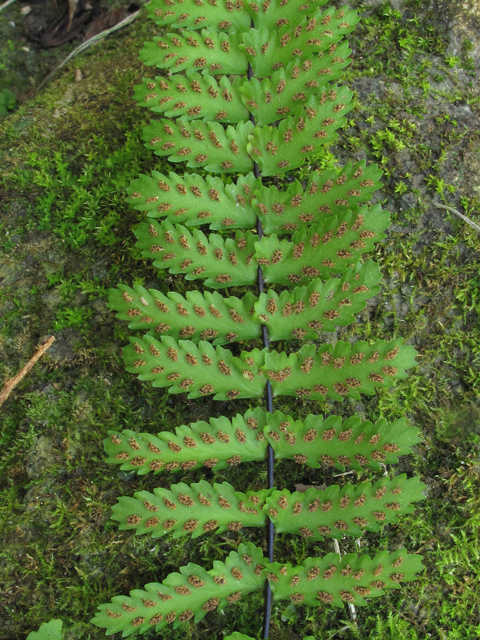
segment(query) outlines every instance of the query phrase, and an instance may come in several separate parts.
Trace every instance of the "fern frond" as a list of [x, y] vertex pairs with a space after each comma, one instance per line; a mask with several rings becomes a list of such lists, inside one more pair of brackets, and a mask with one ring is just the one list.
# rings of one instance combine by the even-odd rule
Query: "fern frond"
[[351, 101], [352, 92], [344, 87], [340, 88], [335, 86], [327, 91], [325, 90], [317, 97], [311, 96], [305, 107], [298, 107], [293, 116], [281, 121], [278, 128], [269, 126], [255, 127], [247, 145], [247, 151], [258, 165], [263, 175], [268, 176], [284, 173], [302, 165], [308, 156], [319, 152], [326, 143], [331, 144], [337, 137], [336, 130], [344, 124], [346, 120], [343, 116], [353, 108]]
[[222, 237], [216, 234], [211, 234], [207, 237], [199, 230], [190, 231], [180, 225], [172, 225], [166, 222], [158, 223], [154, 221], [150, 223], [141, 223], [135, 230], [138, 239], [137, 246], [141, 249], [144, 256], [155, 260], [154, 265], [161, 269], [167, 269], [172, 273], [183, 273], [187, 280], [206, 279], [204, 284], [210, 288], [219, 289], [231, 286], [250, 284], [255, 280], [257, 265], [253, 258], [257, 236], [249, 232], [243, 233], [237, 232], [235, 239]]
[[245, 6], [241, 3], [230, 0], [168, 0], [153, 0], [147, 6], [149, 16], [160, 26], [168, 26], [178, 29], [201, 29], [207, 26], [221, 31], [232, 30], [242, 31], [250, 28], [251, 22], [251, 17]]
[[371, 421], [362, 421], [357, 415], [343, 420], [337, 416], [330, 416], [324, 420], [323, 416], [308, 415], [304, 423], [278, 411], [267, 418], [269, 424], [265, 429], [265, 434], [275, 453], [276, 458], [293, 460], [298, 464], [313, 468], [320, 468], [323, 464], [344, 471], [348, 468], [360, 471], [366, 467], [378, 472], [382, 469], [381, 464], [394, 464], [398, 462], [398, 457], [412, 452], [411, 447], [419, 441], [418, 430], [405, 424], [405, 418], [389, 423], [383, 418], [372, 425]]
[[384, 594], [384, 589], [399, 589], [401, 582], [409, 582], [416, 579], [415, 574], [424, 568], [418, 555], [408, 554], [404, 548], [389, 554], [386, 550], [373, 557], [347, 554], [340, 559], [338, 554], [333, 553], [321, 558], [309, 558], [300, 566], [283, 565], [276, 563], [268, 565], [268, 577], [275, 600], [288, 600], [292, 603], [317, 606], [321, 603], [343, 608], [345, 602], [360, 606], [366, 605], [365, 597], [376, 597]]
[[116, 595], [109, 604], [100, 605], [100, 610], [92, 621], [96, 626], [105, 628], [107, 635], [123, 631], [123, 638], [137, 632], [141, 633], [152, 629], [161, 630], [168, 624], [173, 624], [174, 629], [194, 617], [196, 623], [203, 619], [207, 612], [222, 608], [237, 601], [246, 594], [263, 588], [266, 576], [264, 570], [268, 562], [263, 556], [262, 551], [250, 543], [246, 545], [241, 544], [236, 552], [231, 552], [225, 562], [215, 561], [212, 569], [207, 571], [201, 566], [191, 563], [180, 569], [180, 573], [172, 573], [161, 583], [150, 583], [145, 586], [145, 591], [135, 590], [130, 593], [130, 597]]
[[149, 533], [155, 538], [163, 536], [168, 532], [173, 532], [174, 538], [189, 534], [194, 538], [210, 531], [221, 533], [226, 530], [237, 531], [244, 527], [263, 527], [266, 520], [266, 515], [263, 509], [267, 497], [271, 494], [273, 490], [251, 491], [246, 493], [236, 492], [232, 485], [226, 482], [212, 485], [204, 480], [189, 486], [184, 483], [171, 485], [170, 489], [156, 488], [153, 493], [146, 491], [137, 492], [134, 498], [120, 497], [112, 509], [112, 519], [120, 522], [120, 529], [135, 529], [137, 535]]
[[229, 34], [221, 32], [202, 30], [200, 34], [196, 32], [183, 31], [182, 35], [171, 33], [164, 38], [154, 36], [153, 41], [145, 43], [139, 57], [147, 65], [170, 70], [174, 72], [184, 71], [188, 74], [204, 70], [212, 75], [225, 74], [245, 75], [247, 71], [248, 58], [244, 50], [239, 47], [242, 41], [243, 32], [233, 32]]
[[279, 240], [275, 235], [265, 236], [255, 244], [255, 258], [262, 268], [265, 281], [288, 285], [304, 283], [315, 278], [328, 279], [332, 273], [342, 273], [358, 261], [363, 253], [373, 250], [374, 244], [385, 237], [384, 230], [389, 226], [389, 214], [381, 209], [380, 204], [370, 208], [365, 206], [328, 218], [322, 223], [295, 232], [290, 240]]
[[310, 17], [302, 17], [293, 28], [289, 25], [282, 26], [278, 31], [269, 31], [265, 28], [248, 30], [243, 36], [243, 44], [238, 45], [240, 49], [246, 52], [253, 71], [253, 75], [257, 78], [265, 78], [271, 76], [275, 70], [287, 66], [294, 58], [299, 58], [303, 61], [311, 60], [316, 53], [327, 50], [331, 52], [335, 50], [336, 44], [345, 34], [352, 30], [359, 19], [356, 12], [346, 9], [342, 18], [338, 18], [333, 7], [323, 12], [317, 11]]
[[226, 184], [218, 177], [208, 176], [204, 178], [197, 174], [186, 174], [182, 177], [172, 172], [167, 176], [155, 171], [150, 176], [142, 175], [131, 183], [127, 190], [130, 202], [137, 210], [146, 211], [151, 218], [164, 217], [167, 222], [185, 224], [189, 226], [197, 226], [208, 224], [213, 229], [254, 228], [256, 223], [256, 213], [251, 205], [253, 191], [259, 187], [259, 182], [252, 173], [239, 177], [236, 183]]
[[281, 68], [274, 73], [271, 79], [266, 79], [261, 82], [254, 78], [247, 82], [243, 82], [239, 87], [244, 104], [255, 117], [256, 123], [260, 126], [267, 125], [282, 119], [289, 113], [293, 112], [300, 105], [305, 105], [311, 96], [317, 96], [321, 88], [340, 76], [343, 68], [349, 64], [348, 56], [351, 52], [347, 43], [343, 43], [331, 54], [325, 52], [321, 57], [317, 55], [312, 56], [312, 60], [303, 63], [297, 58], [288, 64], [286, 68]]
[[152, 326], [147, 334], [157, 338], [164, 334], [176, 339], [188, 339], [194, 342], [207, 339], [217, 345], [258, 338], [260, 334], [260, 322], [250, 314], [259, 298], [251, 293], [247, 293], [242, 299], [235, 297], [225, 298], [216, 292], [187, 291], [186, 297], [174, 292], [169, 292], [166, 296], [155, 290], [148, 290], [136, 284], [133, 289], [124, 285], [119, 285], [118, 289], [111, 289], [108, 304], [111, 309], [118, 311], [117, 318], [131, 322], [128, 328], [145, 330], [147, 324]]
[[211, 123], [164, 120], [154, 121], [143, 130], [143, 139], [147, 142], [146, 147], [152, 149], [157, 156], [169, 156], [169, 162], [187, 162], [187, 167], [202, 167], [209, 171], [217, 173], [227, 173], [232, 172], [247, 173], [253, 170], [253, 161], [247, 152], [247, 142], [254, 130], [254, 125], [250, 121], [238, 123], [235, 128], [231, 125], [224, 129], [220, 123]]
[[338, 168], [324, 170], [320, 173], [316, 171], [310, 175], [305, 190], [298, 180], [281, 192], [274, 186], [258, 188], [255, 192], [254, 208], [262, 222], [265, 232], [283, 234], [314, 224], [329, 218], [331, 214], [339, 214], [371, 199], [373, 192], [379, 189], [382, 172], [376, 164], [366, 167], [364, 161]]
[[370, 261], [350, 269], [339, 279], [335, 278], [327, 281], [315, 280], [306, 287], [297, 287], [290, 291], [284, 291], [279, 295], [272, 290], [262, 295], [255, 304], [255, 318], [268, 326], [269, 337], [270, 341], [289, 339], [315, 339], [319, 331], [334, 331], [336, 326], [344, 326], [354, 322], [354, 316], [366, 306], [365, 300], [376, 295], [381, 288], [377, 285], [381, 278], [380, 270], [375, 263]]
[[305, 345], [299, 353], [288, 356], [284, 353], [271, 351], [264, 354], [265, 364], [263, 368], [270, 379], [274, 395], [290, 395], [315, 399], [323, 399], [327, 396], [339, 400], [345, 397], [359, 398], [361, 392], [372, 396], [375, 387], [389, 388], [395, 379], [406, 378], [406, 370], [415, 365], [415, 349], [411, 346], [402, 346], [403, 338], [398, 338], [387, 343], [382, 340], [370, 345], [364, 341], [359, 341], [352, 345], [338, 340], [335, 346], [324, 344], [317, 351], [314, 345]]
[[326, 537], [340, 539], [345, 535], [358, 537], [363, 535], [364, 531], [380, 531], [380, 524], [396, 523], [400, 514], [411, 513], [414, 509], [412, 503], [425, 499], [423, 492], [426, 486], [417, 478], [407, 479], [406, 474], [392, 478], [382, 478], [373, 484], [365, 482], [355, 486], [347, 485], [341, 489], [336, 485], [331, 485], [322, 491], [311, 487], [304, 493], [297, 492], [291, 493], [287, 490], [273, 492], [266, 500], [265, 510], [274, 524], [275, 530], [279, 532], [301, 535], [312, 540], [322, 540]]
[[235, 123], [248, 120], [249, 114], [240, 94], [240, 89], [244, 82], [243, 78], [236, 76], [232, 83], [226, 76], [222, 76], [219, 82], [212, 76], [195, 73], [186, 77], [175, 74], [168, 78], [156, 77], [155, 81], [148, 79], [144, 79], [143, 84], [135, 87], [135, 98], [141, 106], [147, 107], [154, 112], [163, 113], [168, 117], [180, 117], [184, 120], [191, 120], [200, 119], [220, 122]]
[[189, 426], [183, 425], [176, 428], [175, 434], [168, 432], [161, 432], [156, 436], [146, 433], [138, 434], [129, 430], [119, 432], [109, 431], [109, 437], [104, 440], [104, 447], [108, 456], [107, 462], [121, 465], [121, 470], [135, 470], [140, 476], [153, 471], [157, 474], [161, 471], [177, 472], [203, 467], [219, 470], [229, 466], [235, 466], [243, 462], [256, 461], [264, 459], [268, 442], [264, 435], [264, 429], [267, 423], [267, 413], [258, 408], [248, 411], [243, 417], [239, 414], [231, 420], [225, 417], [213, 418], [208, 422], [199, 421]]

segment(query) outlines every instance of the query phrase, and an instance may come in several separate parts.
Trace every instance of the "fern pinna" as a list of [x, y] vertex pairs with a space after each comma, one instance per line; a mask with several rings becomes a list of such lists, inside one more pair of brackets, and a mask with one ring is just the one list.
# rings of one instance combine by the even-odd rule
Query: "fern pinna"
[[[122, 631], [124, 635], [200, 620], [209, 612], [235, 602], [248, 593], [265, 589], [267, 603], [263, 637], [267, 639], [271, 598], [314, 606], [357, 604], [413, 579], [422, 566], [419, 557], [401, 550], [373, 557], [331, 554], [293, 566], [273, 560], [273, 529], [315, 540], [359, 536], [412, 510], [412, 503], [422, 499], [422, 483], [403, 475], [360, 484], [290, 493], [273, 487], [273, 458], [286, 458], [307, 467], [381, 471], [382, 465], [396, 462], [418, 440], [417, 431], [402, 421], [373, 423], [356, 418], [309, 416], [303, 422], [273, 409], [272, 399], [279, 394], [314, 400], [353, 398], [390, 385], [414, 364], [414, 349], [394, 341], [318, 344], [318, 333], [349, 324], [379, 290], [380, 272], [375, 262], [361, 260], [384, 235], [390, 216], [379, 207], [366, 204], [379, 184], [380, 170], [363, 162], [311, 173], [307, 181], [288, 181], [288, 174], [314, 155], [317, 161], [352, 107], [352, 92], [334, 83], [348, 64], [349, 46], [341, 40], [359, 20], [349, 9], [320, 9], [325, 0], [264, 0], [152, 0], [148, 10], [158, 25], [176, 29], [146, 43], [141, 58], [165, 72], [135, 88], [138, 102], [160, 114], [144, 131], [146, 146], [160, 156], [203, 170], [199, 173], [140, 176], [129, 188], [130, 202], [149, 217], [136, 228], [139, 247], [157, 268], [201, 280], [210, 291], [191, 290], [184, 295], [121, 285], [111, 292], [110, 305], [132, 329], [145, 332], [123, 350], [127, 369], [159, 387], [194, 398], [211, 395], [220, 400], [266, 396], [266, 408], [176, 428], [176, 433], [111, 432], [105, 444], [111, 462], [142, 474], [234, 466], [247, 461], [268, 460], [269, 486], [260, 491], [237, 492], [230, 484], [182, 483], [120, 499], [112, 514], [122, 528], [157, 537], [172, 531], [174, 537], [268, 525], [268, 556], [249, 542], [209, 569], [190, 564], [163, 580], [102, 605], [93, 622], [110, 634]], [[269, 347], [273, 341], [305, 341], [298, 352], [288, 354]], [[235, 356], [228, 345], [261, 338], [264, 349], [245, 350]], [[220, 294], [218, 289], [257, 285], [241, 298]], [[247, 638], [238, 632], [231, 639]], [[206, 226], [217, 233], [204, 234]]]

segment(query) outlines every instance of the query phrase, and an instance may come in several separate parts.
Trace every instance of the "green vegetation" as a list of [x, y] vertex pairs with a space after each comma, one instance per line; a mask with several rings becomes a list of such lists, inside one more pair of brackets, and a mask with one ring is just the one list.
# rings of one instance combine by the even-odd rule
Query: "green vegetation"
[[[109, 517], [118, 496], [169, 485], [166, 477], [137, 477], [106, 464], [101, 443], [108, 429], [170, 430], [181, 424], [249, 409], [249, 402], [221, 403], [190, 401], [140, 384], [122, 368], [119, 346], [127, 340], [127, 331], [112, 320], [104, 302], [106, 289], [122, 282], [184, 293], [182, 278], [164, 273], [157, 277], [132, 244], [132, 230], [142, 216], [125, 205], [125, 188], [140, 173], [173, 170], [166, 161], [151, 157], [138, 140], [148, 116], [133, 103], [133, 86], [146, 75], [137, 59], [138, 48], [154, 33], [143, 17], [130, 28], [75, 60], [42, 94], [0, 123], [0, 187], [4, 202], [1, 221], [0, 294], [0, 373], [11, 377], [31, 355], [40, 337], [53, 332], [56, 321], [62, 323], [55, 345], [0, 409], [2, 419], [0, 489], [1, 638], [20, 640], [53, 616], [63, 619], [65, 640], [103, 638], [103, 633], [88, 623], [98, 604], [137, 585], [159, 580], [189, 561], [208, 566], [237, 547], [238, 535], [228, 533], [195, 541], [165, 537], [155, 541], [123, 531]], [[372, 139], [385, 147], [380, 160], [385, 170], [383, 197], [395, 223], [375, 253], [385, 279], [383, 290], [355, 325], [338, 330], [339, 337], [366, 336], [371, 341], [404, 335], [420, 354], [419, 365], [395, 390], [357, 401], [318, 403], [318, 412], [395, 420], [404, 415], [422, 432], [423, 443], [395, 467], [396, 473], [418, 474], [427, 485], [427, 500], [417, 505], [415, 513], [361, 540], [361, 552], [371, 555], [383, 549], [404, 547], [422, 554], [427, 570], [419, 580], [357, 611], [358, 630], [343, 610], [276, 609], [277, 639], [301, 637], [300, 630], [322, 637], [398, 640], [432, 638], [460, 640], [478, 637], [479, 561], [477, 534], [479, 523], [479, 389], [480, 367], [478, 238], [470, 226], [431, 207], [438, 183], [427, 183], [428, 174], [456, 187], [455, 194], [444, 188], [443, 197], [478, 223], [480, 204], [466, 167], [475, 169], [477, 136], [466, 130], [459, 103], [476, 110], [479, 101], [467, 84], [454, 79], [468, 60], [445, 58], [446, 41], [426, 3], [414, 2], [398, 18], [388, 4], [373, 9], [352, 2], [366, 16], [349, 39], [355, 53], [345, 84], [357, 88], [359, 104], [332, 153], [343, 164], [364, 152], [375, 159]], [[226, 627], [256, 636], [258, 625], [250, 613], [261, 608], [261, 598], [254, 598], [221, 616], [212, 614], [194, 631], [163, 631], [164, 638], [218, 637]], [[239, 490], [261, 490], [267, 480], [256, 462], [207, 474], [209, 482], [231, 482]], [[275, 554], [299, 564], [313, 552], [311, 544], [282, 534], [276, 539]], [[275, 475], [288, 486], [319, 483], [319, 471], [294, 472], [288, 462], [278, 461]], [[312, 411], [312, 402], [281, 399], [277, 408], [305, 416]], [[385, 82], [385, 94], [376, 94], [374, 84], [358, 85], [352, 79], [377, 78]], [[406, 30], [415, 41], [412, 57], [407, 60], [400, 42]], [[394, 150], [376, 132], [389, 130], [405, 149]], [[262, 542], [254, 530], [247, 529], [243, 540]], [[327, 472], [320, 481], [330, 484], [344, 481]], [[198, 474], [186, 472], [177, 481], [197, 482]], [[82, 68], [84, 83], [74, 84], [74, 68]], [[315, 554], [331, 551], [330, 545], [313, 544]], [[341, 542], [343, 552], [356, 551], [352, 542]], [[453, 79], [453, 86], [438, 82], [438, 75]], [[370, 480], [369, 471], [349, 479]], [[389, 124], [394, 120], [406, 129], [402, 133]], [[102, 235], [103, 220], [115, 220]], [[31, 153], [37, 153], [37, 163], [28, 163]], [[117, 154], [114, 168], [107, 164]]]
[[33, 631], [28, 635], [27, 640], [61, 640], [61, 634], [63, 623], [60, 619], [53, 619], [47, 623], [43, 623], [39, 628], [38, 632]]
[[0, 118], [6, 115], [9, 110], [14, 109], [16, 102], [16, 98], [15, 94], [5, 87], [4, 89], [0, 90]]

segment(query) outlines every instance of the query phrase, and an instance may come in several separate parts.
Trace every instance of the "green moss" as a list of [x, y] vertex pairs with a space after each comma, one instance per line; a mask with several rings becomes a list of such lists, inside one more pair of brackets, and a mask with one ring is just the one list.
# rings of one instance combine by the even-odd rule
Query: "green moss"
[[[123, 532], [109, 519], [110, 508], [118, 496], [169, 484], [166, 476], [136, 478], [105, 465], [102, 442], [108, 429], [127, 428], [157, 432], [194, 420], [246, 410], [248, 403], [192, 402], [139, 383], [124, 371], [119, 352], [128, 332], [105, 309], [105, 290], [121, 281], [183, 291], [183, 278], [156, 274], [133, 247], [132, 229], [140, 217], [124, 203], [124, 188], [138, 173], [169, 165], [152, 157], [138, 140], [148, 116], [132, 101], [133, 86], [144, 74], [137, 58], [141, 43], [153, 33], [143, 17], [133, 25], [75, 60], [32, 101], [0, 123], [0, 171], [5, 214], [1, 218], [0, 375], [11, 377], [32, 354], [40, 338], [54, 331], [58, 340], [1, 408], [0, 465], [0, 570], [3, 595], [0, 613], [2, 637], [19, 639], [51, 617], [63, 618], [67, 640], [102, 637], [102, 632], [86, 623], [101, 602], [151, 581], [160, 580], [189, 560], [208, 565], [235, 548], [240, 537], [232, 534], [179, 542], [167, 537], [157, 541]], [[439, 76], [455, 79], [456, 68], [443, 56], [447, 45], [425, 2], [413, 2], [400, 16], [388, 3], [374, 9], [354, 3], [367, 13], [351, 39], [355, 54], [346, 84], [358, 86], [359, 104], [334, 153], [343, 160], [364, 152], [386, 168], [383, 197], [395, 223], [376, 257], [385, 276], [384, 292], [361, 315], [356, 325], [338, 331], [339, 337], [387, 338], [401, 334], [419, 350], [418, 367], [392, 391], [346, 403], [279, 400], [276, 406], [284, 412], [363, 413], [370, 419], [405, 415], [422, 430], [424, 441], [396, 470], [419, 473], [428, 488], [428, 498], [409, 517], [360, 542], [364, 554], [404, 545], [422, 554], [427, 568], [423, 578], [357, 612], [358, 628], [350, 624], [347, 611], [291, 609], [275, 612], [279, 630], [271, 638], [330, 637], [377, 639], [469, 638], [479, 635], [478, 615], [479, 435], [478, 395], [480, 370], [478, 239], [472, 229], [431, 206], [434, 198], [445, 197], [478, 221], [479, 207], [466, 164], [476, 142], [452, 112], [458, 99], [474, 108], [477, 100], [464, 83], [442, 88]], [[221, 638], [224, 628], [257, 635], [258, 621], [250, 613], [261, 608], [260, 598], [208, 617], [198, 628], [162, 632], [164, 638]], [[279, 461], [275, 469], [279, 487], [349, 481], [349, 476], [333, 478], [331, 471], [297, 470]], [[265, 483], [265, 471], [253, 465], [203, 475], [211, 481], [232, 481], [239, 490], [258, 489]], [[328, 544], [316, 545], [278, 536], [274, 555], [299, 563], [309, 555], [332, 551]], [[379, 78], [391, 89], [378, 96], [356, 80]], [[434, 137], [421, 122], [433, 109], [436, 115]], [[455, 194], [447, 189], [453, 160], [457, 160]], [[247, 531], [240, 536], [262, 544], [262, 533]], [[85, 80], [74, 84], [74, 67], [80, 68]], [[184, 474], [185, 483], [198, 479], [198, 474]], [[344, 542], [341, 551], [353, 551], [353, 543]]]

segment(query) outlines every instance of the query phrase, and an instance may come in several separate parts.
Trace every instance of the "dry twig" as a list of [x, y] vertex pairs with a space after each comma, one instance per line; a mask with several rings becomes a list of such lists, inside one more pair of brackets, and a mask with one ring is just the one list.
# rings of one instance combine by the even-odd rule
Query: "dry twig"
[[10, 379], [5, 379], [4, 386], [0, 393], [0, 406], [8, 399], [10, 393], [15, 387], [27, 374], [46, 351], [51, 346], [55, 340], [55, 336], [50, 336], [47, 341], [43, 344], [24, 366], [17, 375]]
[[16, 0], [8, 0], [1, 5], [0, 6], [0, 11], [1, 11], [6, 8], [14, 2]]
[[434, 201], [434, 205], [438, 208], [442, 208], [456, 215], [462, 219], [473, 228], [480, 233], [480, 226], [471, 220], [466, 216], [454, 208], [449, 206], [444, 205]]
[[[355, 606], [351, 603], [349, 601], [348, 606], [348, 607], [351, 619], [353, 624], [356, 625], [356, 621], [357, 619]], [[340, 559], [342, 558], [339, 544], [337, 539], [333, 539], [333, 544], [335, 552], [339, 555]]]
[[101, 33], [94, 36], [81, 44], [75, 49], [46, 77], [29, 97], [30, 100], [55, 74], [59, 70], [71, 59], [75, 56], [112, 33], [126, 26], [135, 20], [141, 11], [139, 10], [130, 15], [120, 22], [111, 28], [103, 31]]

